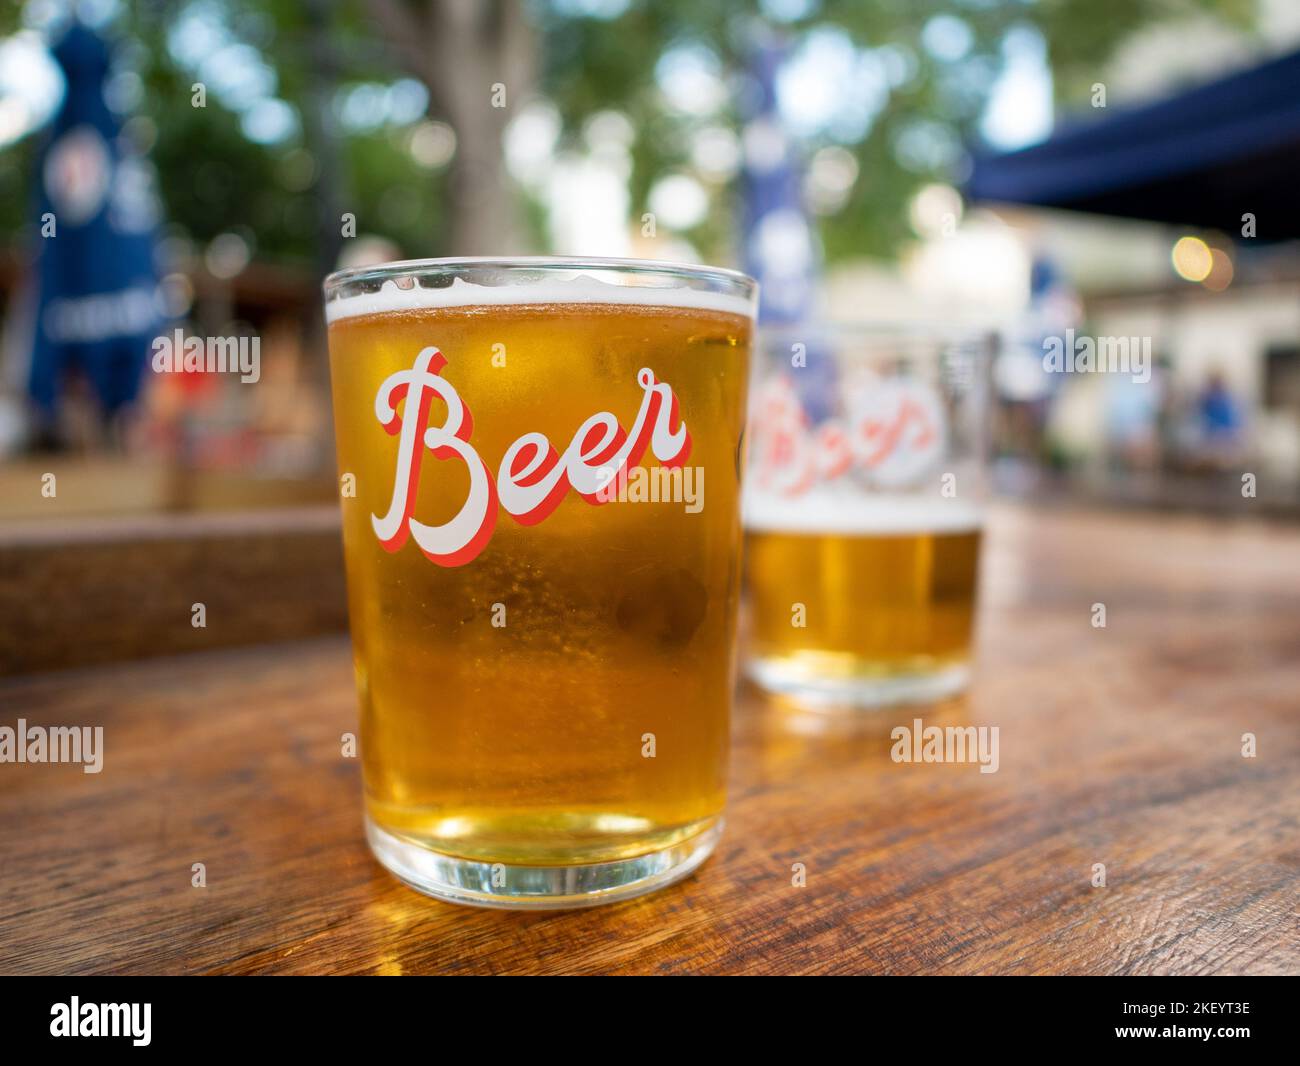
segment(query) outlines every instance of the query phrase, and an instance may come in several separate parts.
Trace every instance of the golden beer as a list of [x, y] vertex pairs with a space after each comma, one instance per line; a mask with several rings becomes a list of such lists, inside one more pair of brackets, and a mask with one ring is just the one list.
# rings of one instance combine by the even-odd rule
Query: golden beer
[[[734, 295], [550, 278], [516, 284], [392, 290], [336, 301], [330, 308], [330, 359], [340, 473], [355, 480], [355, 496], [342, 500], [350, 615], [361, 716], [361, 749], [371, 842], [382, 861], [415, 886], [450, 899], [493, 905], [570, 906], [643, 891], [689, 871], [713, 847], [724, 803], [738, 585], [740, 447], [751, 327], [752, 282], [716, 271]], [[476, 494], [486, 504], [441, 555], [428, 529], [455, 527]], [[457, 407], [463, 415], [458, 431], [432, 442], [402, 435], [409, 416], [424, 426], [454, 428]], [[604, 477], [621, 453], [627, 465], [604, 493], [581, 492], [583, 477]], [[543, 472], [570, 471], [544, 493]], [[416, 356], [433, 348], [421, 379]], [[644, 480], [664, 488], [651, 499]]]
[[964, 669], [970, 655], [981, 532], [975, 529], [905, 533], [873, 533], [748, 531], [746, 538], [746, 570], [751, 612], [752, 652], [762, 672], [807, 680], [876, 680], [883, 683], [898, 677], [935, 676], [954, 669]]

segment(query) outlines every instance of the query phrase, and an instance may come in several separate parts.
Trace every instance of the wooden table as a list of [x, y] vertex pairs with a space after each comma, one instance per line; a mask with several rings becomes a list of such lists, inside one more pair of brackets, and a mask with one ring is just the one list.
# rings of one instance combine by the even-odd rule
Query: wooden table
[[[728, 830], [715, 856], [686, 883], [625, 904], [571, 913], [524, 914], [470, 910], [436, 902], [402, 887], [372, 860], [362, 839], [358, 763], [340, 757], [340, 734], [356, 727], [350, 656], [343, 637], [205, 653], [7, 680], [0, 687], [0, 724], [103, 724], [107, 766], [98, 776], [67, 765], [0, 765], [0, 969], [7, 972], [726, 973], [1271, 973], [1300, 971], [1300, 529], [1235, 522], [1000, 509], [987, 541], [978, 679], [968, 699], [924, 712], [927, 723], [999, 726], [1000, 770], [983, 775], [975, 765], [905, 765], [890, 760], [889, 728], [916, 716], [903, 710], [845, 723], [788, 712], [744, 691], [738, 707]], [[205, 863], [207, 888], [191, 887], [192, 863]], [[1107, 628], [1092, 627], [1092, 604], [1106, 604]], [[1242, 757], [1243, 733], [1256, 737], [1257, 756]], [[1107, 887], [1093, 887], [1094, 863], [1105, 863]], [[793, 864], [806, 867], [807, 887], [792, 886]]]

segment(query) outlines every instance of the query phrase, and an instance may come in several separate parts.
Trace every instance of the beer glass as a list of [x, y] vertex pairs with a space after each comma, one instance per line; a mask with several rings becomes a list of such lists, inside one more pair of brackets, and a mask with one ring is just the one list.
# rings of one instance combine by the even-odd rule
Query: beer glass
[[722, 829], [739, 583], [740, 455], [756, 284], [737, 272], [634, 261], [542, 259], [426, 260], [336, 272], [324, 282], [368, 837], [378, 860], [407, 884], [448, 901], [515, 908], [574, 907], [629, 897], [678, 880], [707, 858]]
[[960, 691], [968, 682], [984, 495], [987, 337], [914, 328], [807, 328], [765, 333], [756, 365], [751, 399], [749, 457], [744, 503], [746, 569], [751, 633], [747, 672], [759, 685], [815, 709], [838, 706], [867, 707], [937, 700]]

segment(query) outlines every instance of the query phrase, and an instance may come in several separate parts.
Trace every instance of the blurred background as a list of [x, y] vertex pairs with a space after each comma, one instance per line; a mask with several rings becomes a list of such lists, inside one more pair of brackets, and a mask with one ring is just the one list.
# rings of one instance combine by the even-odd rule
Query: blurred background
[[[993, 452], [998, 492], [1014, 497], [1241, 514], [1246, 470], [1254, 515], [1300, 514], [1300, 215], [1293, 192], [1300, 155], [1300, 5], [1291, 0], [386, 0], [85, 0], [23, 0], [0, 13], [0, 508], [19, 523], [121, 515], [194, 515], [336, 500], [319, 279], [335, 267], [406, 257], [543, 253], [630, 256], [741, 266], [764, 282], [764, 318], [962, 322], [997, 335]], [[175, 332], [260, 341], [258, 381], [229, 374], [154, 372], [150, 342]], [[1045, 371], [1043, 339], [1070, 331], [1147, 346], [1152, 377]], [[58, 493], [42, 492], [47, 472], [57, 472]]]

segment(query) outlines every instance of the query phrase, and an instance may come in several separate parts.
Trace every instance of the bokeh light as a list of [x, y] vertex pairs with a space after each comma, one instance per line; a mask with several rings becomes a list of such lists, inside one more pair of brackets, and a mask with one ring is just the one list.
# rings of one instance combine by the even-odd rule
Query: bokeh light
[[1211, 248], [1212, 261], [1211, 268], [1207, 276], [1202, 281], [1203, 286], [1210, 291], [1221, 292], [1228, 288], [1234, 277], [1235, 269], [1231, 257], [1225, 250], [1218, 248]]
[[951, 186], [939, 182], [923, 186], [912, 200], [909, 213], [911, 224], [919, 235], [927, 238], [952, 234], [962, 216], [963, 206], [961, 195]]
[[1209, 275], [1214, 264], [1211, 250], [1204, 240], [1191, 236], [1184, 236], [1177, 241], [1172, 249], [1171, 258], [1175, 272], [1182, 278], [1191, 282], [1203, 282]]

